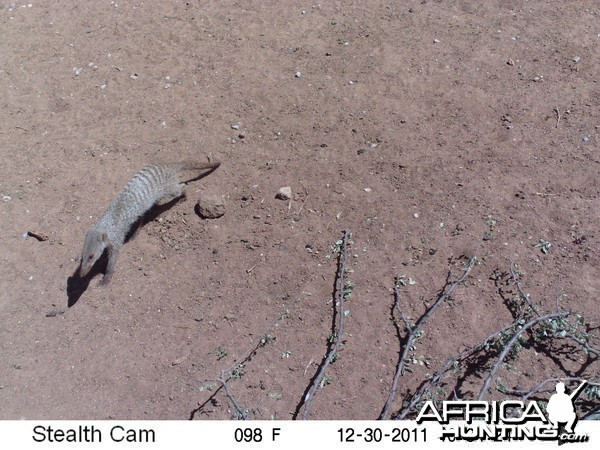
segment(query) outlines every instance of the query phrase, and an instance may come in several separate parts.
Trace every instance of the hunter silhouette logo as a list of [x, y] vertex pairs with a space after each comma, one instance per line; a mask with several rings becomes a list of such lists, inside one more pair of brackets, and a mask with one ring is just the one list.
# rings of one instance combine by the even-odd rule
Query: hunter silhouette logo
[[566, 433], [573, 434], [574, 432], [573, 428], [577, 420], [577, 416], [575, 412], [574, 401], [580, 393], [587, 383], [587, 381], [583, 381], [570, 395], [565, 393], [565, 385], [561, 382], [557, 383], [556, 388], [556, 393], [551, 396], [547, 406], [547, 410], [548, 418], [557, 430], [561, 423], [565, 423], [565, 429]]
[[556, 383], [556, 393], [552, 394], [546, 408], [547, 416], [537, 401], [526, 402], [517, 400], [495, 401], [444, 401], [439, 411], [433, 401], [427, 401], [424, 405], [416, 419], [417, 424], [432, 420], [443, 425], [440, 440], [453, 442], [458, 440], [475, 441], [510, 441], [537, 440], [565, 442], [589, 442], [589, 436], [585, 434], [575, 434], [574, 429], [577, 419], [574, 401], [588, 383], [584, 380], [572, 393], [567, 395], [564, 382]]

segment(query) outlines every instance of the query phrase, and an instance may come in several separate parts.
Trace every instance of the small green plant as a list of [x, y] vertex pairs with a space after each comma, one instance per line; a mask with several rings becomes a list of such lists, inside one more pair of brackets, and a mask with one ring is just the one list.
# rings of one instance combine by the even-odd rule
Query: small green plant
[[341, 247], [343, 244], [343, 240], [341, 239], [339, 240], [337, 240], [334, 245], [331, 246], [331, 253], [337, 254], [340, 253], [341, 249]]
[[283, 398], [283, 394], [279, 392], [273, 392], [268, 394], [268, 396], [272, 399], [276, 400], [280, 400]]
[[217, 357], [217, 360], [220, 360], [226, 357], [228, 354], [224, 347], [223, 346], [219, 346], [216, 353]]
[[490, 227], [490, 230], [494, 228], [493, 227], [497, 225], [498, 220], [493, 217], [490, 215], [489, 215], [486, 220], [486, 224]]
[[325, 375], [322, 380], [320, 384], [320, 386], [321, 388], [327, 385], [331, 384], [332, 380], [333, 382], [333, 377], [329, 375]]
[[549, 251], [552, 245], [549, 241], [545, 241], [544, 239], [540, 239], [538, 243], [533, 245], [534, 248], [540, 248], [542, 253], [547, 254]]
[[271, 343], [275, 341], [276, 339], [277, 338], [271, 335], [266, 335], [261, 339], [260, 344], [261, 347], [269, 343]]
[[199, 390], [200, 392], [207, 391], [211, 392], [213, 389], [213, 384], [207, 383], [208, 384], [201, 385], [199, 388]]
[[600, 385], [589, 385], [584, 389], [583, 393], [587, 396], [590, 401], [596, 402], [600, 401]]
[[344, 299], [347, 299], [351, 297], [352, 295], [353, 290], [355, 287], [355, 283], [352, 281], [349, 280], [344, 283], [344, 291], [343, 296], [344, 294]]
[[243, 364], [239, 364], [237, 367], [232, 370], [230, 374], [230, 378], [236, 380], [241, 378], [245, 373], [245, 372]]
[[416, 281], [409, 277], [403, 276], [405, 275], [400, 275], [395, 278], [395, 284], [396, 288], [404, 287], [408, 285], [412, 286], [416, 284]]

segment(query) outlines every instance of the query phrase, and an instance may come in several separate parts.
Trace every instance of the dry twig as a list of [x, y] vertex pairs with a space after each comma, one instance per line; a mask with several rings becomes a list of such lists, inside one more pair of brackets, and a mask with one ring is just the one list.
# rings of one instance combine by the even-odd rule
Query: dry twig
[[335, 336], [334, 342], [331, 346], [327, 355], [312, 383], [310, 388], [304, 397], [304, 404], [299, 406], [298, 411], [303, 406], [304, 408], [302, 416], [304, 421], [308, 418], [312, 401], [318, 388], [321, 384], [323, 380], [325, 372], [342, 346], [344, 339], [344, 330], [345, 316], [344, 303], [346, 290], [345, 277], [348, 244], [351, 234], [348, 230], [345, 230], [339, 252], [337, 274], [336, 273], [337, 282], [334, 295], [334, 311], [336, 311], [338, 322], [337, 328], [334, 332]]
[[588, 385], [596, 386], [600, 386], [600, 384], [596, 382], [583, 379], [579, 377], [552, 377], [554, 378], [549, 378], [543, 381], [529, 391], [506, 388], [502, 391], [509, 395], [520, 396], [521, 400], [524, 401], [528, 400], [532, 396], [540, 392], [551, 392], [555, 389], [550, 389], [542, 391], [542, 389], [545, 385], [549, 383], [566, 382], [580, 382], [587, 381]]
[[386, 420], [397, 392], [399, 378], [404, 375], [404, 370], [407, 363], [408, 354], [412, 347], [415, 338], [426, 322], [440, 304], [450, 296], [453, 292], [467, 277], [476, 263], [476, 258], [471, 258], [467, 264], [467, 266], [460, 278], [454, 282], [450, 283], [451, 273], [448, 274], [447, 280], [443, 290], [436, 300], [419, 319], [412, 328], [401, 311], [399, 305], [400, 296], [398, 292], [397, 279], [395, 283], [394, 294], [394, 306], [398, 311], [404, 323], [408, 334], [406, 340], [402, 353], [399, 359], [389, 395], [385, 405], [379, 417], [380, 420]]
[[431, 389], [439, 385], [445, 374], [457, 364], [465, 360], [486, 347], [492, 340], [503, 333], [508, 329], [514, 327], [518, 320], [518, 319], [507, 327], [492, 334], [473, 347], [466, 349], [458, 355], [448, 359], [442, 368], [436, 373], [425, 383], [421, 387], [412, 397], [409, 403], [400, 410], [393, 418], [397, 420], [404, 420], [412, 410], [421, 400], [424, 395]]
[[[221, 371], [219, 378], [204, 380], [201, 384], [212, 383], [219, 383], [224, 389], [227, 397], [235, 408], [237, 413], [243, 420], [247, 420], [247, 415], [244, 409], [240, 405], [229, 389], [228, 382], [232, 377], [232, 373], [243, 364], [250, 360], [257, 350], [265, 345], [272, 338], [269, 334], [265, 334], [247, 351], [243, 357], [239, 359], [230, 367]], [[215, 394], [219, 391], [217, 390]]]
[[511, 280], [517, 288], [520, 298], [527, 303], [532, 310], [539, 318], [540, 314], [536, 306], [532, 302], [529, 295], [524, 292], [515, 272], [515, 265], [511, 257], [510, 262], [510, 266]]
[[531, 320], [525, 324], [517, 331], [506, 345], [500, 355], [497, 361], [491, 370], [482, 387], [476, 400], [481, 400], [487, 391], [494, 376], [500, 366], [514, 345], [522, 334], [530, 328], [540, 322], [551, 319], [566, 317], [572, 314], [571, 312], [554, 312], [536, 318]]

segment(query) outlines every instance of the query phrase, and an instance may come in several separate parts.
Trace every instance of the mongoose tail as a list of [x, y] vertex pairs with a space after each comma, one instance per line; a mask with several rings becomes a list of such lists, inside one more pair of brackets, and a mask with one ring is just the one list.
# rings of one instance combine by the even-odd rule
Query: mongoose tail
[[206, 173], [199, 173], [190, 178], [182, 182], [186, 183], [190, 181], [195, 180], [211, 173], [219, 167], [221, 163], [217, 161], [205, 163], [201, 163], [194, 161], [184, 161], [180, 163], [175, 164], [178, 165], [180, 171], [199, 171], [210, 170]]
[[[108, 254], [108, 263], [101, 284], [107, 284], [110, 280], [115, 268], [118, 254], [132, 225], [136, 223], [142, 216], [156, 204], [162, 204], [184, 195], [185, 182], [192, 181], [210, 173], [220, 166], [220, 162], [199, 163], [186, 161], [177, 163], [148, 165], [138, 172], [116, 196], [96, 223], [90, 228], [85, 237], [79, 273], [81, 277], [87, 276], [94, 265], [106, 250]], [[208, 173], [197, 173], [190, 179], [183, 182], [181, 176], [183, 171], [202, 171], [210, 169]]]

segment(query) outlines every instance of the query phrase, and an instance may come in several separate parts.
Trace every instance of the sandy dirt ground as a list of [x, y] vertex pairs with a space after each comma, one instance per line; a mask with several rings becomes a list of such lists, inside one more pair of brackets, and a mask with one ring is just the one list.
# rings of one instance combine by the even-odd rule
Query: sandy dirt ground
[[[393, 310], [395, 276], [411, 282], [400, 289], [402, 313], [414, 323], [442, 290], [449, 270], [459, 276], [466, 258], [476, 256], [482, 263], [428, 321], [411, 357], [392, 407], [394, 413], [449, 358], [516, 320], [511, 304], [517, 290], [507, 281], [511, 260], [517, 265], [522, 286], [541, 313], [572, 310], [581, 314], [589, 345], [599, 347], [600, 185], [600, 58], [600, 9], [597, 1], [346, 1], [307, 3], [287, 1], [35, 2], [0, 5], [0, 226], [0, 419], [230, 419], [237, 413], [214, 381], [224, 369], [237, 368], [228, 386], [251, 419], [292, 419], [303, 407], [303, 398], [327, 352], [335, 303], [333, 292], [337, 263], [332, 249], [347, 229], [352, 233], [347, 277], [354, 287], [346, 305], [344, 344], [311, 404], [311, 419], [377, 419], [390, 391], [405, 331]], [[118, 191], [148, 162], [221, 160], [219, 170], [187, 186], [187, 200], [154, 215], [122, 249], [111, 284], [98, 287], [99, 274], [81, 281], [77, 275], [84, 235]], [[499, 369], [485, 397], [489, 399], [509, 398], [502, 388], [529, 390], [548, 377], [598, 377], [598, 358], [566, 338], [541, 347], [526, 334], [517, 358]], [[474, 399], [497, 354], [490, 349], [490, 358], [455, 370], [431, 397]], [[223, 197], [227, 213], [219, 219], [200, 219], [194, 207], [201, 193]], [[265, 334], [270, 337], [241, 368], [235, 365]], [[289, 201], [275, 198], [280, 187], [293, 190]], [[27, 231], [47, 235], [47, 241], [25, 236]]]

